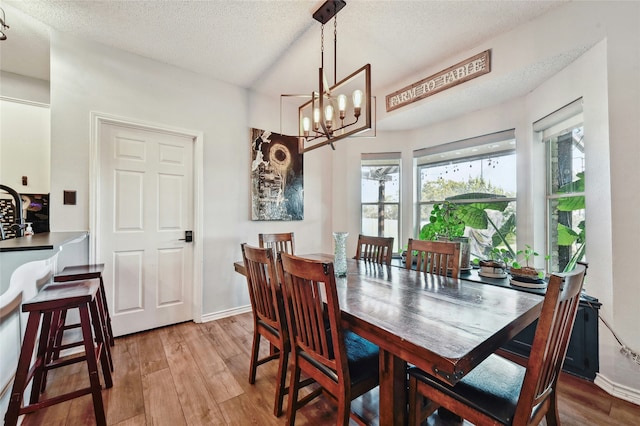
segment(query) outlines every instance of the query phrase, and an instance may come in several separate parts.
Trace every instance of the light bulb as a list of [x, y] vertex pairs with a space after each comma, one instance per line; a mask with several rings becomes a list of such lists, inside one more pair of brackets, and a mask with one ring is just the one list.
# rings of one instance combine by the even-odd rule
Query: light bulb
[[363, 92], [360, 90], [355, 90], [353, 93], [352, 97], [354, 106], [359, 108], [360, 107], [361, 107], [363, 96]]
[[341, 120], [343, 120], [345, 116], [346, 107], [347, 103], [347, 96], [343, 94], [341, 94], [337, 96], [338, 107], [339, 111], [339, 116]]
[[302, 121], [303, 133], [303, 134], [306, 138], [309, 134], [310, 128], [310, 121], [309, 117], [304, 116]]
[[354, 106], [354, 115], [357, 119], [360, 116], [363, 97], [363, 92], [360, 90], [355, 90], [353, 93], [352, 97]]
[[325, 121], [327, 129], [331, 129], [333, 124], [332, 122], [333, 118], [334, 110], [333, 106], [329, 104], [325, 108]]
[[319, 127], [320, 119], [320, 112], [319, 108], [314, 108], [313, 114], [314, 130], [317, 131]]

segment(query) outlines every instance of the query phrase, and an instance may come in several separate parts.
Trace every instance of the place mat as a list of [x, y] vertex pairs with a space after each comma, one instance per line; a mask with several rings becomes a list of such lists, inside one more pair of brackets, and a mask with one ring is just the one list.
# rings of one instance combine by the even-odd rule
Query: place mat
[[499, 273], [484, 272], [480, 270], [478, 273], [479, 276], [481, 276], [489, 278], [506, 278], [507, 276], [507, 272]]
[[531, 280], [523, 281], [517, 280], [513, 278], [510, 278], [510, 284], [516, 286], [525, 288], [538, 289], [542, 289], [546, 288], [547, 284], [545, 281], [540, 279], [535, 281]]

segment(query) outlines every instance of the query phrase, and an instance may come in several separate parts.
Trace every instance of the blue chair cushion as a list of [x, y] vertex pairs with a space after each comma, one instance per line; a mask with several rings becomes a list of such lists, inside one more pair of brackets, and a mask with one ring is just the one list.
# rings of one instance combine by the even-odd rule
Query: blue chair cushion
[[408, 370], [410, 375], [427, 384], [477, 410], [493, 418], [504, 425], [508, 425], [512, 423], [526, 369], [519, 365], [495, 354], [490, 356], [475, 368], [453, 387], [415, 367]]
[[344, 334], [346, 351], [352, 385], [369, 378], [374, 377], [378, 377], [379, 371], [379, 347], [351, 331], [345, 330]]
[[[351, 384], [354, 385], [366, 379], [379, 376], [379, 348], [374, 344], [354, 333], [345, 329], [344, 336], [344, 341], [347, 358]], [[301, 351], [300, 355], [337, 383], [338, 379], [335, 371], [318, 362], [306, 353]], [[330, 348], [332, 348], [332, 344], [330, 335], [327, 330]]]

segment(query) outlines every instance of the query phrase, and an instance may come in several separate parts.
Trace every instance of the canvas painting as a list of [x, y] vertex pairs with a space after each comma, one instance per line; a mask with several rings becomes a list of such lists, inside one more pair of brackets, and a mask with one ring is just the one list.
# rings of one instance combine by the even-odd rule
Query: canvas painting
[[264, 130], [251, 128], [251, 148], [252, 152], [251, 175], [251, 219], [258, 221], [281, 221], [302, 220], [304, 211], [303, 194], [303, 156], [299, 152], [298, 138], [269, 132]]

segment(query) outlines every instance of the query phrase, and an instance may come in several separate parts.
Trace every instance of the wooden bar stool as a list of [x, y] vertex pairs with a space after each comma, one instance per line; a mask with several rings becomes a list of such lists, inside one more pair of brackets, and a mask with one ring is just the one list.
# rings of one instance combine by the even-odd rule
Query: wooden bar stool
[[[88, 394], [92, 394], [96, 421], [99, 426], [106, 425], [106, 421], [97, 361], [100, 361], [106, 389], [112, 387], [111, 372], [105, 349], [107, 347], [100, 322], [97, 298], [101, 287], [97, 280], [82, 281], [47, 285], [32, 299], [22, 305], [22, 312], [29, 312], [27, 324], [8, 408], [5, 418], [5, 426], [15, 426], [20, 415], [27, 414], [46, 407]], [[80, 315], [80, 326], [83, 336], [84, 354], [57, 360], [48, 359], [50, 330], [53, 315], [66, 310], [78, 308]], [[86, 361], [91, 386], [61, 395], [57, 395], [40, 400], [45, 373], [50, 370], [82, 361]], [[24, 393], [31, 379], [33, 380], [29, 403], [23, 407]], [[39, 340], [35, 358], [32, 364], [36, 340]], [[42, 322], [39, 339], [37, 332]]]
[[[101, 314], [104, 319], [104, 329], [103, 334], [106, 336], [110, 346], [114, 346], [114, 339], [111, 324], [111, 319], [107, 303], [106, 293], [104, 287], [102, 275], [104, 268], [104, 264], [90, 264], [88, 265], [67, 266], [58, 274], [54, 275], [54, 282], [64, 282], [81, 280], [98, 279], [100, 283], [100, 288], [99, 301]], [[63, 325], [67, 318], [62, 318]], [[74, 324], [67, 327], [72, 329]], [[63, 336], [60, 333], [60, 338]]]

